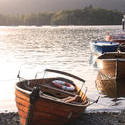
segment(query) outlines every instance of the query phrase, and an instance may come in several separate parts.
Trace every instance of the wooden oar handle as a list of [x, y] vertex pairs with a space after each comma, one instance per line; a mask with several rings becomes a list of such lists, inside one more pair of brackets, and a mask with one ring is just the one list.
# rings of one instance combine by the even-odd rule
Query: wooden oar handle
[[50, 72], [52, 72], [62, 74], [76, 79], [85, 83], [85, 80], [79, 77], [66, 72], [61, 71], [57, 70], [49, 69], [45, 69], [45, 71]]

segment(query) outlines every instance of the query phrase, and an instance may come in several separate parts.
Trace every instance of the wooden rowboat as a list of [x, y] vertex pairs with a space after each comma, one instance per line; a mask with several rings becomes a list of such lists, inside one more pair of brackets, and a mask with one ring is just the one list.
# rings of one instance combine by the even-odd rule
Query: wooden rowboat
[[111, 34], [109, 34], [109, 31], [107, 34], [105, 40], [109, 42], [109, 41], [115, 43], [113, 42], [118, 43], [119, 43], [119, 48], [121, 52], [125, 52], [125, 15], [123, 15], [122, 22], [122, 30], [119, 31], [119, 32]]
[[98, 57], [97, 62], [97, 64], [100, 69], [100, 70], [97, 76], [96, 83], [97, 89], [102, 93], [111, 97], [118, 97], [125, 96], [125, 90], [124, 92], [125, 86], [125, 53], [121, 53], [117, 52], [118, 53], [106, 53]]
[[106, 41], [116, 42], [122, 44], [124, 44], [125, 42], [125, 15], [123, 15], [122, 22], [122, 30], [121, 30], [117, 33], [109, 34], [109, 31], [108, 34], [106, 36]]
[[124, 32], [122, 33], [109, 35], [106, 36], [106, 41], [116, 42], [121, 44], [124, 43], [125, 43], [125, 36]]
[[[89, 105], [89, 101], [85, 94], [81, 91], [73, 81], [63, 77], [54, 77], [50, 78], [34, 79], [28, 80], [24, 80], [17, 82], [16, 87], [16, 93], [15, 91], [16, 97], [16, 104], [18, 109], [18, 113], [20, 117], [20, 121], [21, 125], [62, 125], [69, 122], [70, 121], [79, 117], [81, 113], [85, 111], [86, 107]], [[73, 89], [65, 90], [62, 89], [58, 86], [54, 86], [53, 81], [62, 81], [66, 83], [71, 84], [71, 86], [66, 86], [67, 88], [74, 87], [74, 91]], [[45, 71], [52, 72], [62, 74], [76, 79], [84, 83], [85, 81], [82, 79], [78, 77], [68, 73], [60, 71], [48, 69]], [[60, 84], [60, 86], [65, 88], [64, 86]]]
[[100, 93], [101, 93], [110, 97], [125, 97], [125, 78], [121, 79], [119, 79], [115, 77], [110, 77], [103, 72], [103, 70], [100, 70], [97, 76], [96, 82], [96, 86]]

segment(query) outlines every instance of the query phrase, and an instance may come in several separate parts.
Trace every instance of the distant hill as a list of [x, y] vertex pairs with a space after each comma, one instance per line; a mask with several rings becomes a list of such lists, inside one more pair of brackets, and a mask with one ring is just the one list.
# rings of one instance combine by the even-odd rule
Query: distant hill
[[83, 9], [65, 10], [53, 12], [46, 12], [33, 14], [15, 15], [0, 15], [0, 25], [2, 26], [6, 25], [6, 26], [10, 25], [14, 26], [21, 25], [34, 25], [38, 26], [47, 25], [83, 25], [117, 25], [121, 24], [121, 22], [123, 14], [122, 12], [114, 10], [110, 10], [98, 8], [94, 8], [91, 6], [87, 7], [86, 7]]
[[55, 11], [64, 10], [79, 9], [83, 8], [87, 6], [92, 5], [93, 7], [97, 7], [107, 9], [111, 9], [116, 10], [125, 11], [125, 0], [0, 0], [0, 13], [5, 14], [12, 14], [35, 13], [49, 11]]

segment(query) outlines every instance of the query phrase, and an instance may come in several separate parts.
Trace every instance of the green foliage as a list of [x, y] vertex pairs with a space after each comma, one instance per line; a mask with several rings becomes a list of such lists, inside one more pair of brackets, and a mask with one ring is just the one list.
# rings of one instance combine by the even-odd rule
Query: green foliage
[[85, 7], [84, 9], [71, 10], [67, 11], [59, 11], [54, 13], [50, 12], [38, 13], [39, 14], [21, 15], [12, 16], [8, 15], [9, 16], [4, 15], [0, 15], [0, 25], [35, 25], [39, 26], [44, 25], [117, 25], [121, 24], [122, 17], [123, 13], [115, 10], [109, 10], [98, 8], [93, 8], [91, 4], [89, 7]]

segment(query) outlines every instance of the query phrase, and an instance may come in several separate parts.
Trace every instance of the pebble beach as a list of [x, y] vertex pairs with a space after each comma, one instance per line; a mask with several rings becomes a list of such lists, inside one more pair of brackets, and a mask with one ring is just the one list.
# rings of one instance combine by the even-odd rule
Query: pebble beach
[[[99, 113], [100, 112], [94, 113], [85, 113], [81, 114], [81, 116], [77, 119], [73, 121], [69, 124], [67, 125], [125, 125], [125, 111], [123, 111], [119, 113], [112, 112], [112, 113], [103, 112]], [[20, 125], [18, 113], [12, 112], [10, 113], [0, 113], [0, 125]]]

